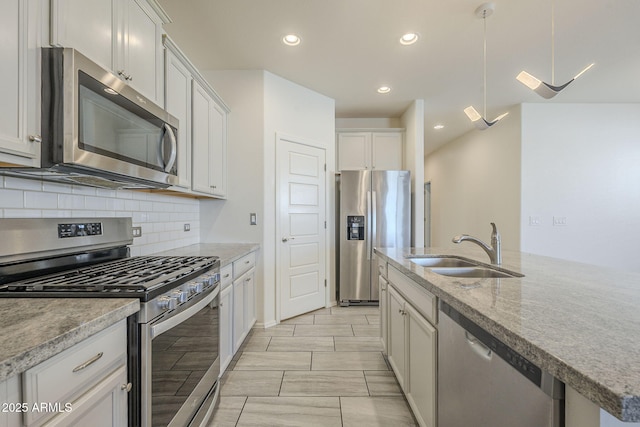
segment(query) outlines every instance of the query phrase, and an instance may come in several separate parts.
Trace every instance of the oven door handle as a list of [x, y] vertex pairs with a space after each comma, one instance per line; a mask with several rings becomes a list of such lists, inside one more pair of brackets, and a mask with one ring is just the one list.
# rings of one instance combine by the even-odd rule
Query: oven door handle
[[203, 299], [187, 309], [166, 320], [160, 322], [149, 329], [151, 329], [150, 334], [152, 339], [171, 329], [188, 319], [209, 304], [219, 293], [219, 286]]

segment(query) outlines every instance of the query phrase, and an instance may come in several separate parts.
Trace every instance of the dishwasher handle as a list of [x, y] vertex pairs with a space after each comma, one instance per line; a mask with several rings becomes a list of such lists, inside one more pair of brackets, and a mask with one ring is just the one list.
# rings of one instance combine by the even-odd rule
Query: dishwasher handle
[[491, 361], [493, 352], [489, 347], [485, 345], [467, 331], [465, 329], [465, 337], [469, 345], [474, 352], [479, 356], [487, 361]]

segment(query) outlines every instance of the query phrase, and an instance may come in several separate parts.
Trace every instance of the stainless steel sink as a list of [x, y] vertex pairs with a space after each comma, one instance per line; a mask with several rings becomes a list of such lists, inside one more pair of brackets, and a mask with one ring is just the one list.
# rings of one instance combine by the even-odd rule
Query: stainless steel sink
[[451, 257], [435, 257], [424, 257], [410, 258], [410, 261], [421, 266], [430, 268], [435, 267], [473, 267], [479, 264], [469, 260]]
[[431, 268], [431, 271], [437, 274], [450, 277], [469, 278], [509, 278], [524, 277], [522, 274], [483, 267], [475, 266], [473, 267], [437, 267]]

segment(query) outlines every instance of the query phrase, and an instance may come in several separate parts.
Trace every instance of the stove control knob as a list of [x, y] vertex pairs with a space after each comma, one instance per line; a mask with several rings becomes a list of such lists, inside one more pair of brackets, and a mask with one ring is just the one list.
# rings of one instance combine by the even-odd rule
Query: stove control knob
[[202, 292], [204, 287], [204, 283], [202, 282], [196, 282], [194, 283], [190, 283], [188, 287], [190, 293], [193, 294], [197, 294]]
[[158, 304], [161, 309], [168, 310], [172, 310], [176, 308], [177, 306], [177, 299], [174, 297], [163, 296], [158, 299]]
[[187, 301], [188, 297], [188, 292], [183, 290], [177, 290], [173, 292], [172, 297], [176, 299], [178, 303], [183, 303]]

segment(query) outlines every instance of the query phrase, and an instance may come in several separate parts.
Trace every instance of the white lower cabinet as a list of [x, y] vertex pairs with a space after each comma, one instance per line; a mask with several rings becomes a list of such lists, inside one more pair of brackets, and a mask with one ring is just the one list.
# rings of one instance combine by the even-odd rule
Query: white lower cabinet
[[128, 421], [128, 392], [130, 388], [127, 371], [127, 343], [126, 320], [121, 321], [31, 368], [0, 383], [0, 403], [8, 405], [0, 409], [0, 427], [37, 426], [78, 426], [117, 427], [126, 426]]
[[404, 316], [405, 301], [393, 287], [389, 285], [388, 289], [389, 301], [388, 352], [388, 359], [390, 364], [396, 375], [398, 381], [402, 389], [405, 390], [405, 365], [406, 353], [405, 314]]
[[[386, 344], [387, 356], [390, 364], [413, 412], [420, 426], [436, 427], [437, 336], [436, 327], [426, 318], [435, 320], [435, 296], [431, 294], [404, 276], [398, 277], [397, 270], [389, 266], [389, 282], [379, 275], [381, 289], [386, 286], [387, 291], [380, 294], [382, 331], [387, 331]], [[412, 304], [418, 304], [420, 311]], [[384, 343], [384, 332], [381, 333]], [[382, 295], [386, 293], [386, 298]]]
[[233, 286], [228, 286], [220, 292], [219, 310], [220, 322], [220, 361], [221, 367], [219, 371], [224, 372], [231, 361], [233, 356], [233, 304]]
[[231, 264], [221, 268], [220, 319], [220, 346], [221, 374], [225, 371], [231, 360], [242, 344], [256, 321], [255, 295], [256, 291], [255, 274], [256, 252], [251, 252], [235, 261]]
[[436, 369], [437, 345], [437, 338], [436, 329], [409, 304], [405, 304], [406, 337], [406, 372], [405, 391], [406, 397], [420, 425], [435, 427], [436, 399], [436, 383], [437, 373]]
[[378, 278], [379, 282], [379, 300], [380, 320], [380, 333], [382, 346], [384, 354], [388, 354], [388, 287], [388, 283], [386, 279], [380, 274], [379, 274]]

